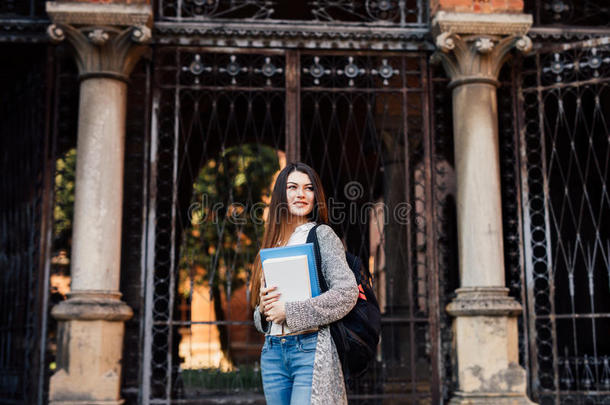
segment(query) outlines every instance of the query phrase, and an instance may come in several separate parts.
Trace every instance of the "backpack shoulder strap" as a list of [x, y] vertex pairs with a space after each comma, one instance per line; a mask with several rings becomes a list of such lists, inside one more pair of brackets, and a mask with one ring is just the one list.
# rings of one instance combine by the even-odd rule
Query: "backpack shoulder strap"
[[328, 287], [322, 271], [322, 266], [321, 255], [318, 237], [317, 236], [317, 228], [322, 224], [316, 224], [309, 232], [306, 242], [309, 243], [313, 243], [314, 247], [314, 252], [318, 277], [320, 285], [321, 292], [328, 291]]

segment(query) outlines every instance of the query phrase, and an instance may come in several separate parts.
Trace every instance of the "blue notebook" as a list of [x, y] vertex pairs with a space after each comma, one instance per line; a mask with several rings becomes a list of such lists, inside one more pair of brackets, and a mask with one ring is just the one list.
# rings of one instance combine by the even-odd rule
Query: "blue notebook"
[[311, 296], [314, 297], [320, 295], [320, 289], [314, 253], [314, 248], [313, 243], [306, 243], [304, 244], [294, 245], [290, 246], [274, 248], [260, 249], [260, 255], [261, 263], [268, 259], [285, 258], [296, 256], [306, 255], [309, 273], [309, 277], [311, 290]]

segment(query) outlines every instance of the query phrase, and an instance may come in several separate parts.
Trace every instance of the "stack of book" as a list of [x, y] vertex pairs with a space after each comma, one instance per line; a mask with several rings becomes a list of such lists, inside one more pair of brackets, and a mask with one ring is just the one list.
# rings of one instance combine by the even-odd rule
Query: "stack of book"
[[[302, 301], [320, 295], [320, 289], [314, 253], [314, 248], [312, 243], [302, 244], [276, 248], [261, 249], [260, 255], [265, 281], [266, 287], [270, 287], [275, 286], [280, 294], [280, 300], [287, 302]], [[283, 333], [285, 334], [292, 333], [284, 324]]]

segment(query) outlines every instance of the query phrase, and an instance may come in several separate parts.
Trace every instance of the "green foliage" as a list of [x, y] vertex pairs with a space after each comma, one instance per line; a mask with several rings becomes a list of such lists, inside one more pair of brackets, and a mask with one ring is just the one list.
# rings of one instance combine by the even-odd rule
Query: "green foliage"
[[54, 250], [59, 250], [64, 249], [68, 251], [68, 257], [70, 250], [70, 240], [72, 232], [72, 223], [74, 212], [74, 207], [76, 164], [76, 149], [72, 148], [56, 161], [54, 214], [54, 225], [53, 229], [54, 243]]
[[[275, 149], [259, 144], [245, 144], [225, 149], [218, 158], [209, 160], [201, 169], [193, 186], [193, 197], [189, 211], [189, 222], [184, 231], [180, 258], [181, 282], [188, 277], [191, 282], [223, 288], [227, 296], [246, 282], [249, 267], [255, 258], [264, 230], [263, 216], [264, 198], [270, 196], [270, 187], [273, 176], [279, 168], [279, 162]], [[185, 296], [190, 291], [184, 291]], [[196, 271], [197, 267], [203, 271]]]
[[184, 385], [185, 390], [190, 391], [197, 391], [198, 393], [211, 392], [238, 392], [249, 391], [262, 392], [262, 385], [260, 369], [257, 365], [252, 366], [241, 366], [232, 371], [224, 372], [218, 369], [186, 369], [181, 371], [181, 375]]

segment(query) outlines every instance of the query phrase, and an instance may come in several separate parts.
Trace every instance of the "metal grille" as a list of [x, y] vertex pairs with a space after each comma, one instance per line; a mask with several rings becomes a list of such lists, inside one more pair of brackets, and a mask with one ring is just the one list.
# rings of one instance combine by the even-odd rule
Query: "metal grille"
[[[509, 294], [525, 307], [526, 299], [525, 277], [523, 259], [523, 230], [521, 210], [519, 164], [518, 132], [514, 130], [517, 105], [517, 100], [514, 96], [517, 83], [516, 76], [518, 69], [513, 60], [502, 69], [500, 76], [501, 85], [498, 90], [499, 142], [500, 147], [502, 207], [504, 252], [505, 275], [506, 285], [509, 289]], [[528, 332], [524, 312], [518, 315], [519, 353], [519, 364], [527, 369], [529, 363], [528, 356]]]
[[196, 0], [157, 0], [156, 5], [157, 11], [156, 18], [162, 21], [173, 21], [186, 20], [197, 21], [230, 20], [284, 20], [317, 21], [340, 23], [363, 23], [377, 24], [385, 26], [420, 26], [427, 23], [428, 13], [428, 7], [427, 2], [420, 0], [351, 0], [345, 1], [323, 0], [313, 0], [297, 2], [292, 2], [268, 0], [212, 0], [208, 1]]
[[143, 400], [153, 402], [203, 400], [212, 401], [218, 396], [249, 393], [251, 399], [262, 398], [257, 360], [262, 340], [251, 325], [251, 312], [248, 306], [246, 288], [249, 281], [249, 266], [257, 252], [263, 228], [261, 204], [268, 193], [269, 184], [283, 157], [277, 151], [284, 150], [284, 57], [274, 54], [238, 54], [204, 53], [196, 49], [160, 50], [156, 57], [153, 129], [152, 197], [154, 210], [151, 214], [155, 240], [154, 271], [150, 270], [147, 282], [147, 327], [145, 341]]
[[125, 332], [122, 362], [123, 363], [121, 394], [127, 403], [137, 403], [140, 388], [142, 361], [141, 335], [143, 328], [141, 315], [144, 309], [144, 282], [143, 260], [145, 256], [145, 222], [147, 193], [146, 182], [149, 165], [150, 101], [151, 65], [150, 60], [142, 60], [136, 67], [130, 76], [130, 83], [128, 87], [124, 167], [125, 167], [123, 190], [123, 214], [121, 258], [121, 276], [120, 285], [123, 301], [133, 309], [135, 315], [125, 323]]
[[578, 403], [607, 404], [610, 393], [610, 347], [608, 337], [610, 330], [610, 302], [607, 298], [610, 285], [610, 243], [609, 224], [610, 200], [607, 189], [610, 159], [610, 148], [608, 118], [610, 114], [610, 51], [607, 37], [585, 42], [542, 47], [539, 51], [524, 60], [522, 75], [518, 78], [520, 103], [522, 199], [525, 211], [524, 228], [530, 359], [533, 396], [542, 404]]
[[12, 80], [2, 82], [0, 109], [0, 155], [0, 167], [3, 174], [0, 181], [0, 267], [2, 275], [0, 279], [0, 385], [0, 397], [5, 404], [43, 403], [45, 379], [45, 347], [47, 284], [48, 271], [45, 254], [48, 244], [49, 187], [48, 166], [49, 140], [45, 119], [49, 100], [45, 65], [49, 62], [44, 48], [38, 49], [34, 58], [9, 47], [2, 52], [10, 52], [14, 57], [12, 67], [4, 66], [1, 73]]
[[541, 25], [550, 26], [554, 25], [561, 26], [569, 26], [606, 27], [610, 26], [610, 5], [607, 1], [589, 0], [533, 0], [531, 1], [525, 1], [525, 12], [533, 15], [535, 25]]
[[37, 17], [46, 17], [45, 6], [45, 1], [39, 0], [5, 0], [0, 3], [0, 18], [4, 19], [8, 18]]
[[441, 66], [436, 66], [431, 75], [431, 86], [432, 102], [430, 107], [432, 112], [434, 133], [432, 148], [433, 164], [432, 179], [434, 203], [434, 217], [433, 242], [435, 247], [434, 264], [433, 271], [438, 272], [439, 282], [437, 295], [439, 302], [439, 347], [440, 353], [438, 359], [441, 379], [442, 383], [440, 401], [434, 403], [444, 403], [449, 400], [450, 393], [457, 389], [457, 377], [454, 365], [456, 361], [455, 357], [452, 328], [452, 319], [444, 309], [455, 295], [454, 292], [459, 286], [457, 234], [457, 225], [455, 200], [456, 196], [456, 181], [454, 159], [452, 100], [451, 90], [448, 86], [449, 82]]
[[431, 300], [430, 287], [438, 283], [435, 272], [428, 271], [431, 266], [427, 219], [431, 217], [430, 185], [426, 182], [430, 169], [430, 153], [427, 136], [427, 71], [425, 55], [414, 54], [409, 56], [379, 55], [322, 54], [318, 53], [301, 57], [301, 139], [303, 160], [319, 170], [330, 200], [331, 224], [343, 238], [350, 250], [365, 260], [376, 279], [376, 288], [383, 315], [381, 344], [377, 368], [359, 380], [350, 382], [350, 398], [366, 403], [388, 398], [404, 403], [416, 403], [438, 388], [436, 363], [430, 360], [439, 353], [432, 352], [430, 330], [436, 328], [436, 299]]
[[440, 402], [447, 392], [441, 378], [439, 283], [437, 256], [436, 221], [447, 216], [436, 212], [434, 196], [433, 148], [429, 131], [427, 54], [421, 53], [395, 54], [304, 53], [293, 51], [221, 52], [195, 48], [161, 48], [155, 55], [153, 105], [149, 231], [150, 250], [147, 268], [142, 401], [146, 403], [243, 402], [263, 402], [258, 363], [262, 338], [253, 328], [248, 304], [249, 266], [257, 253], [263, 229], [262, 219], [274, 173], [289, 159], [301, 159], [319, 171], [329, 198], [331, 224], [351, 251], [359, 255], [373, 273], [384, 316], [382, 339], [375, 367], [365, 377], [349, 382], [349, 396], [354, 403], [379, 403], [389, 400], [398, 403]]

